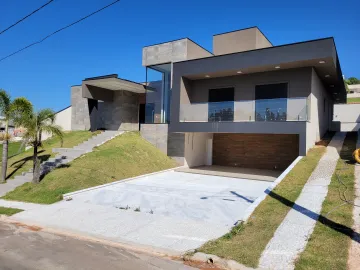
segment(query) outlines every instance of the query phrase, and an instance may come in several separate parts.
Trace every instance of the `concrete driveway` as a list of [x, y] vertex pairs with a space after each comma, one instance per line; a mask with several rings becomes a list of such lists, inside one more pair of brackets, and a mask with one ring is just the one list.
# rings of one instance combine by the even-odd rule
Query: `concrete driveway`
[[66, 201], [23, 212], [13, 216], [24, 221], [29, 221], [57, 228], [80, 232], [115, 241], [135, 244], [173, 253], [179, 253], [198, 247], [209, 240], [216, 238], [228, 232], [235, 222], [241, 219], [245, 211], [257, 197], [261, 195], [272, 182], [186, 173], [171, 171], [167, 171], [90, 190], [73, 195], [71, 201]]

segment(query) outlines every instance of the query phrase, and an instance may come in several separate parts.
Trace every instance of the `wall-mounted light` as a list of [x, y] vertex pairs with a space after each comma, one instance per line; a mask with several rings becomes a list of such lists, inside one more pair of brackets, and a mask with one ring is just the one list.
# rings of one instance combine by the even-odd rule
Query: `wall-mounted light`
[[237, 71], [237, 74], [242, 74], [242, 71]]
[[321, 64], [325, 64], [326, 62], [324, 60], [320, 60], [319, 63]]
[[210, 78], [210, 75], [205, 75], [206, 78]]
[[275, 69], [280, 69], [282, 67], [278, 66], [275, 66]]
[[328, 74], [324, 76], [327, 78], [329, 78], [331, 76]]

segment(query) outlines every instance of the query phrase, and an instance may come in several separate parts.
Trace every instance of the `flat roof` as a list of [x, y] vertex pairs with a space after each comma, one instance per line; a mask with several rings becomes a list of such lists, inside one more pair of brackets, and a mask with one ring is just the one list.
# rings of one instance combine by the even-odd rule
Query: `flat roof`
[[132, 92], [137, 93], [145, 93], [147, 89], [148, 91], [153, 89], [152, 88], [140, 83], [125, 79], [120, 78], [119, 79], [117, 74], [112, 74], [108, 75], [105, 75], [94, 77], [87, 78], [83, 80], [83, 84], [94, 86], [101, 88], [102, 88], [115, 91], [123, 90]]
[[[342, 77], [342, 73], [333, 37], [324, 38], [276, 46], [251, 50], [195, 59], [178, 61], [173, 63], [174, 70], [177, 70], [179, 75], [192, 80], [230, 76], [239, 76], [254, 73], [290, 69], [290, 68], [311, 67], [315, 68], [318, 75], [330, 92], [334, 94], [334, 99], [338, 102], [342, 102], [346, 101], [346, 92], [344, 83]], [[239, 71], [243, 72], [240, 74], [236, 73]]]

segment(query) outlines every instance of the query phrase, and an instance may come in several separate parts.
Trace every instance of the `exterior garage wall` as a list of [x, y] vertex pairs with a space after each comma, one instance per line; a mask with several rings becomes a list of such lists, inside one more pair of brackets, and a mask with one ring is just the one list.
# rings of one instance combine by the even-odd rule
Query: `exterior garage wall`
[[230, 166], [234, 166], [250, 168], [267, 169], [273, 169], [284, 170], [298, 157], [299, 149], [299, 136], [294, 134], [242, 134], [218, 133], [213, 136], [213, 165]]
[[185, 136], [185, 152], [184, 150], [185, 156], [185, 166], [192, 167], [201, 166], [206, 164], [207, 150], [206, 143], [207, 145], [207, 140], [212, 138], [212, 134], [206, 133], [186, 133]]

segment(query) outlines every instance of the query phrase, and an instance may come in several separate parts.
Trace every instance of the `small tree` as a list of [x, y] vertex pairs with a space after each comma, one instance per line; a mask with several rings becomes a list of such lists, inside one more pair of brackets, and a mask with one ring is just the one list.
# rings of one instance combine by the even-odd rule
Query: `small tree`
[[23, 126], [26, 130], [23, 137], [26, 143], [27, 144], [33, 147], [33, 183], [39, 183], [40, 179], [40, 163], [38, 159], [38, 148], [42, 146], [42, 133], [45, 132], [50, 133], [55, 136], [59, 138], [63, 143], [63, 133], [61, 127], [54, 124], [55, 120], [55, 114], [53, 110], [49, 109], [44, 109], [37, 112], [32, 112], [25, 118], [23, 122]]
[[360, 80], [355, 77], [351, 77], [346, 80], [346, 81], [348, 85], [360, 84]]
[[9, 122], [12, 121], [16, 126], [20, 126], [24, 118], [33, 110], [32, 105], [27, 99], [22, 97], [12, 100], [9, 94], [4, 90], [0, 88], [0, 112], [4, 118], [5, 126], [5, 133], [3, 136], [3, 144], [2, 163], [2, 167], [0, 183], [5, 182], [7, 170], [8, 156], [8, 145], [10, 136], [8, 132], [9, 126]]

